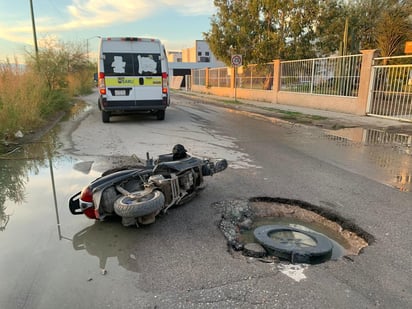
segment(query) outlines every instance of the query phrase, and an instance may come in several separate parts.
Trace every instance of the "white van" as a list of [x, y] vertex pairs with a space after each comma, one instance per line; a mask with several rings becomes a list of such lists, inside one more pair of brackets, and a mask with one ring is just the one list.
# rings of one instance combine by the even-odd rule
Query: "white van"
[[117, 114], [146, 112], [155, 114], [158, 120], [164, 120], [166, 107], [170, 104], [168, 72], [168, 63], [164, 47], [158, 39], [141, 38], [133, 37], [101, 38], [99, 49], [98, 72], [98, 83], [100, 95], [98, 102], [99, 108], [102, 113], [102, 121], [106, 123], [110, 121], [110, 117]]

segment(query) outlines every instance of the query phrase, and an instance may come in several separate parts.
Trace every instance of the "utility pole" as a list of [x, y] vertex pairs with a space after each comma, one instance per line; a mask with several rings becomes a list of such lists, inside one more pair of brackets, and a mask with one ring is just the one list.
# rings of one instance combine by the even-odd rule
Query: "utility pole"
[[30, 0], [31, 17], [32, 21], [33, 34], [34, 40], [34, 44], [35, 48], [36, 56], [38, 55], [38, 51], [37, 38], [35, 24], [34, 13], [33, 9], [33, 5], [32, 0]]

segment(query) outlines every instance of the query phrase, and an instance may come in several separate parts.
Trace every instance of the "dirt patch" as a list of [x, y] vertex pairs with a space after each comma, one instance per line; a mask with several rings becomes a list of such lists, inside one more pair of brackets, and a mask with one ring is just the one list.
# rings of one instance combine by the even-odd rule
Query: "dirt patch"
[[25, 144], [33, 143], [39, 140], [48, 132], [55, 127], [58, 122], [65, 116], [65, 112], [58, 112], [52, 116], [47, 119], [42, 127], [23, 133], [22, 137], [4, 136], [0, 143], [0, 155], [6, 155], [12, 153], [18, 149]]
[[290, 205], [273, 202], [252, 202], [250, 205], [252, 211], [256, 217], [266, 217], [289, 218], [297, 219], [303, 222], [319, 224], [328, 229], [340, 235], [346, 242], [348, 244], [347, 251], [349, 255], [357, 255], [364, 248], [368, 246], [368, 243], [362, 238], [355, 233], [342, 228], [339, 224], [324, 217], [312, 211], [307, 210], [294, 205]]
[[36, 128], [28, 130], [22, 132], [22, 137], [17, 137], [12, 134], [6, 135], [1, 137], [0, 144], [0, 156], [9, 154], [14, 152], [19, 149], [22, 145], [34, 143], [40, 140], [57, 125], [60, 121], [70, 117], [74, 117], [83, 112], [86, 108], [86, 103], [79, 99], [75, 99], [69, 110], [65, 111], [61, 111], [57, 112], [49, 117], [45, 120], [42, 125]]

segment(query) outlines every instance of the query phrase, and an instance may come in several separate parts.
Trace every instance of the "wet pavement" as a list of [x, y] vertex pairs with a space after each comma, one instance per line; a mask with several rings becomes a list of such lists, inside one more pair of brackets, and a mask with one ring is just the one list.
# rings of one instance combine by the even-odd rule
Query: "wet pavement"
[[[44, 308], [64, 303], [70, 308], [70, 302], [77, 297], [76, 308], [93, 303], [94, 307], [106, 307], [111, 294], [101, 295], [111, 291], [113, 284], [123, 282], [115, 288], [117, 294], [109, 305], [116, 308], [115, 300], [121, 298], [123, 302], [130, 304], [136, 303], [138, 298], [143, 307], [157, 302], [149, 290], [143, 291], [136, 287], [136, 277], [145, 277], [149, 283], [155, 282], [150, 273], [144, 273], [144, 261], [161, 264], [168, 258], [156, 255], [157, 251], [149, 244], [152, 239], [152, 227], [139, 231], [123, 228], [119, 222], [95, 223], [82, 216], [74, 216], [69, 213], [67, 202], [70, 196], [111, 166], [122, 164], [129, 159], [130, 151], [113, 147], [113, 153], [108, 152], [97, 155], [86, 154], [78, 144], [68, 148], [58, 126], [37, 142], [25, 144], [9, 154], [0, 156], [0, 241], [4, 249], [0, 255], [0, 276], [7, 279], [0, 282], [0, 308]], [[312, 128], [303, 129], [288, 123], [279, 124], [290, 132], [278, 138], [292, 147], [314, 158], [325, 158], [334, 165], [372, 179], [403, 192], [412, 192], [412, 135], [375, 128], [346, 128], [339, 130]], [[242, 156], [232, 144], [232, 139], [228, 137], [223, 138], [208, 128], [208, 133], [217, 146], [211, 151], [214, 156], [224, 156], [226, 150], [231, 163], [230, 169], [251, 170], [257, 166], [246, 156]], [[166, 136], [169, 140], [150, 143], [141, 148], [152, 150], [158, 148], [170, 149], [170, 137]], [[191, 142], [191, 148], [206, 153], [211, 147], [200, 140]], [[176, 270], [170, 271], [170, 278], [165, 272], [170, 270], [159, 267], [169, 281], [183, 269], [184, 265], [178, 265], [176, 260]], [[185, 240], [181, 243], [200, 246], [196, 250], [209, 250], [204, 244]], [[94, 303], [86, 296], [98, 289], [105, 292], [99, 292]], [[173, 300], [172, 292], [166, 288], [169, 284], [165, 284], [166, 296]], [[203, 263], [219, 263], [209, 256]], [[169, 228], [159, 225], [159, 230], [167, 234]], [[164, 245], [172, 243], [170, 238], [162, 240]], [[143, 253], [140, 249], [147, 246], [150, 253]], [[199, 281], [198, 277], [192, 276], [193, 284]], [[127, 279], [134, 283], [125, 288]], [[98, 130], [111, 130], [106, 125]], [[150, 123], [145, 122], [146, 127], [156, 127]], [[192, 121], [199, 121], [194, 113]], [[77, 112], [82, 116], [85, 108]], [[123, 123], [116, 123], [117, 127], [123, 127]], [[84, 295], [79, 295], [79, 290], [85, 291]], [[42, 291], [47, 291], [47, 296], [42, 296]], [[180, 220], [176, 219], [172, 221], [177, 225]], [[54, 292], [56, 300], [50, 300]], [[213, 296], [214, 289], [207, 291]], [[200, 296], [193, 291], [193, 297]], [[188, 133], [182, 129], [182, 135]], [[102, 280], [106, 275], [110, 279]], [[65, 294], [60, 292], [68, 288]], [[316, 137], [316, 144], [311, 140]], [[193, 134], [201, 134], [200, 130]]]
[[[304, 143], [306, 148], [311, 148], [311, 138], [330, 140], [321, 147], [317, 143], [313, 144], [312, 154], [321, 156], [332, 147], [336, 150], [331, 156], [333, 161], [346, 166], [346, 168], [354, 172], [363, 171], [368, 177], [403, 191], [412, 192], [412, 123], [389, 119], [366, 116], [361, 116], [307, 108], [296, 106], [291, 106], [275, 104], [258, 101], [240, 100], [238, 104], [226, 104], [225, 98], [197, 93], [193, 93], [180, 91], [178, 95], [187, 98], [194, 99], [207, 104], [213, 104], [224, 107], [233, 112], [243, 114], [273, 123], [277, 125], [286, 127], [297, 133], [301, 138], [294, 138], [289, 140], [289, 144], [298, 143]], [[301, 115], [294, 119], [282, 120], [284, 112], [292, 112]], [[320, 119], [311, 123], [306, 123], [307, 116]], [[332, 158], [336, 154], [336, 159]]]

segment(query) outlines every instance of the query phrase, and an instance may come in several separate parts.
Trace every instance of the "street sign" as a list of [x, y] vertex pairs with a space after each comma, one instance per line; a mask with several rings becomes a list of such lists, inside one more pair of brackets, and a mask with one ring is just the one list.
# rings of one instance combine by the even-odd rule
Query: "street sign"
[[412, 41], [407, 41], [405, 44], [405, 54], [412, 54]]
[[241, 66], [242, 64], [242, 55], [236, 54], [237, 55], [232, 55], [231, 58], [231, 62], [233, 66]]

